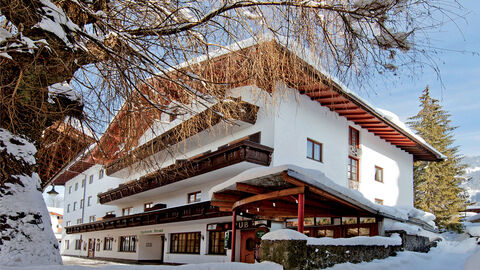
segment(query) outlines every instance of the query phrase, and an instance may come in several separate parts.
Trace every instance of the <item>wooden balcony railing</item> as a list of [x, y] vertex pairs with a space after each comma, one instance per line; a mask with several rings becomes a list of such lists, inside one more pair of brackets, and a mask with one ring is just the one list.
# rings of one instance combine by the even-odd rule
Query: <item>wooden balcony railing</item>
[[177, 207], [150, 211], [121, 217], [111, 218], [93, 222], [71, 226], [65, 228], [67, 234], [71, 234], [95, 231], [115, 229], [151, 225], [168, 223], [192, 220], [225, 216], [231, 215], [231, 213], [220, 212], [218, 208], [210, 205], [210, 201], [208, 201]]
[[190, 160], [181, 161], [150, 174], [106, 192], [98, 194], [99, 202], [103, 204], [124, 198], [133, 195], [199, 175], [239, 163], [244, 161], [265, 166], [269, 166], [273, 149], [263, 145], [246, 140], [194, 159]]
[[[257, 117], [258, 107], [246, 102], [237, 100], [233, 102], [221, 102], [183, 122], [157, 137], [133, 150], [128, 154], [117, 159], [106, 166], [106, 174], [110, 175], [146, 158], [153, 154], [161, 151], [184, 140], [212, 127], [221, 122], [224, 117], [227, 117], [223, 120], [237, 120], [252, 124], [255, 124]], [[221, 117], [225, 112], [228, 116]]]

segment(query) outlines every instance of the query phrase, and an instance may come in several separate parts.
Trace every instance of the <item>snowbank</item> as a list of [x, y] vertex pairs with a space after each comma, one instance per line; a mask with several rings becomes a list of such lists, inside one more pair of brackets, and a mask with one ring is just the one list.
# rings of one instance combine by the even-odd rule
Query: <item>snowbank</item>
[[38, 266], [34, 268], [30, 267], [2, 267], [2, 270], [21, 270], [25, 269], [46, 270], [85, 270], [89, 269], [106, 270], [220, 270], [252, 270], [256, 269], [267, 270], [282, 270], [284, 266], [270, 262], [265, 262], [253, 264], [239, 263], [233, 263], [214, 263], [192, 264], [176, 266], [156, 265], [120, 265], [90, 266], [64, 265]]
[[309, 237], [297, 231], [289, 229], [282, 229], [266, 233], [262, 238], [262, 240], [307, 240], [307, 245], [321, 245], [344, 246], [355, 246], [359, 245], [372, 246], [396, 246], [402, 244], [402, 240], [399, 234], [394, 234], [390, 237], [377, 236], [369, 237], [365, 236], [361, 236], [349, 238], [332, 238], [328, 237], [318, 238]]
[[281, 230], [277, 230], [270, 232], [269, 232], [262, 236], [261, 240], [307, 240], [310, 238], [304, 234], [294, 230], [288, 229], [279, 229]]
[[433, 222], [435, 215], [410, 207], [393, 207], [376, 204], [365, 198], [359, 191], [350, 189], [346, 187], [336, 184], [323, 173], [317, 170], [309, 169], [289, 164], [275, 167], [262, 167], [249, 169], [237, 175], [222, 183], [211, 188], [209, 192], [210, 200], [213, 196], [213, 193], [224, 190], [230, 189], [234, 189], [237, 182], [248, 182], [252, 180], [280, 173], [286, 171], [288, 175], [325, 191], [340, 198], [355, 204], [373, 213], [404, 221], [411, 219], [415, 219], [435, 227]]
[[407, 234], [412, 235], [416, 235], [421, 236], [428, 237], [430, 241], [433, 241], [440, 238], [440, 235], [426, 230], [420, 227], [413, 224], [406, 223], [392, 220], [388, 219], [384, 219], [384, 227], [385, 231], [405, 231]]
[[465, 232], [471, 236], [480, 237], [480, 223], [476, 223], [466, 222], [464, 223], [465, 227]]
[[480, 213], [475, 215], [474, 215], [467, 218], [468, 223], [469, 222], [480, 221]]

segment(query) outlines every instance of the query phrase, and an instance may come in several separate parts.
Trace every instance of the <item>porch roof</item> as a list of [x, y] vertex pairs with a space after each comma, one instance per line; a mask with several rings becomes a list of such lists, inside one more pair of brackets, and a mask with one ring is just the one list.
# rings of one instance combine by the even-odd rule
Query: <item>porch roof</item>
[[407, 213], [396, 208], [376, 204], [370, 201], [357, 191], [346, 188], [335, 183], [318, 170], [307, 169], [292, 165], [284, 165], [275, 167], [251, 169], [232, 178], [225, 182], [211, 188], [209, 194], [212, 205], [219, 207], [220, 211], [228, 211], [237, 210], [244, 213], [270, 218], [274, 217], [281, 218], [296, 217], [297, 204], [295, 195], [302, 193], [306, 195], [305, 206], [305, 217], [312, 216], [358, 216], [362, 215], [375, 216], [381, 216], [406, 222], [409, 218]]

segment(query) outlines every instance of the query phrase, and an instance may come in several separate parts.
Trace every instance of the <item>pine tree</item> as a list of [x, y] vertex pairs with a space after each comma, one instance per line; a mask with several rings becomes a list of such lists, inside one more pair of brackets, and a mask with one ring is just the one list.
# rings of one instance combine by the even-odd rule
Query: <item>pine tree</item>
[[460, 162], [462, 158], [458, 153], [458, 146], [453, 146], [454, 140], [453, 132], [456, 128], [451, 125], [450, 114], [443, 109], [438, 100], [430, 97], [428, 85], [419, 99], [421, 109], [416, 116], [410, 118], [408, 124], [428, 143], [444, 154], [447, 158], [440, 162], [416, 161], [414, 164], [414, 199], [415, 207], [432, 213], [436, 215], [436, 224], [441, 229], [447, 229], [459, 231], [462, 227], [460, 221], [459, 211], [466, 208], [466, 199], [464, 195], [464, 190], [459, 186], [465, 165]]

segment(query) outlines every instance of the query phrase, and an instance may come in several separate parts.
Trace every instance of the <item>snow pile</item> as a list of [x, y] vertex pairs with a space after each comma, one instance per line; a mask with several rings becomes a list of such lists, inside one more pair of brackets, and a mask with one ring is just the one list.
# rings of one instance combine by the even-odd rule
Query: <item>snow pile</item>
[[476, 221], [480, 221], [480, 213], [477, 214], [472, 216], [471, 216], [467, 218], [467, 221], [472, 222]]
[[364, 262], [357, 264], [348, 263], [338, 264], [327, 270], [383, 270], [387, 269], [404, 270], [420, 269], [427, 270], [479, 270], [480, 256], [479, 251], [479, 247], [474, 239], [455, 234], [455, 239], [446, 239], [438, 243], [437, 247], [431, 249], [429, 253], [424, 253], [407, 251], [399, 252], [394, 256], [379, 260], [374, 260], [370, 262]]
[[27, 164], [32, 165], [36, 163], [35, 157], [34, 156], [37, 151], [34, 145], [23, 138], [18, 136], [14, 135], [5, 129], [0, 128], [0, 152], [6, 150], [7, 153], [14, 156], [18, 160], [24, 160]]
[[480, 237], [480, 223], [476, 223], [466, 222], [464, 223], [465, 227], [465, 232], [471, 236]]
[[84, 103], [83, 97], [76, 91], [70, 86], [70, 84], [65, 81], [60, 83], [56, 83], [48, 87], [48, 102], [53, 104], [54, 102], [53, 98], [62, 96], [72, 101], [77, 102], [80, 104]]
[[40, 22], [33, 26], [35, 28], [40, 28], [46, 31], [50, 32], [54, 34], [65, 43], [68, 47], [72, 48], [74, 47], [70, 40], [73, 40], [73, 37], [69, 37], [71, 32], [76, 32], [81, 30], [75, 23], [73, 23], [70, 19], [64, 12], [63, 10], [48, 0], [39, 0], [44, 6], [40, 8], [40, 14], [44, 14]]
[[277, 230], [270, 232], [269, 232], [262, 236], [261, 240], [307, 240], [310, 238], [304, 234], [294, 230], [288, 229], [279, 229], [281, 230]]
[[379, 236], [360, 236], [349, 238], [329, 238], [331, 237], [315, 238], [309, 237], [306, 245], [320, 245], [343, 246], [356, 246], [360, 245], [365, 246], [398, 246], [402, 244], [402, 240], [399, 234], [396, 233], [389, 237]]
[[402, 244], [402, 240], [399, 234], [394, 234], [390, 237], [377, 236], [369, 237], [365, 236], [361, 236], [349, 238], [332, 238], [328, 237], [318, 238], [309, 237], [297, 231], [289, 229], [282, 229], [266, 233], [262, 238], [262, 240], [306, 240], [308, 245], [321, 245], [344, 246], [354, 246], [358, 245], [373, 246], [396, 246]]
[[385, 231], [403, 231], [409, 235], [416, 235], [421, 236], [428, 237], [430, 241], [433, 241], [439, 239], [440, 237], [438, 234], [428, 231], [416, 225], [403, 222], [396, 221], [388, 219], [384, 219], [384, 227]]
[[337, 197], [357, 205], [371, 212], [402, 221], [406, 221], [412, 218], [416, 221], [420, 221], [430, 225], [435, 218], [433, 214], [427, 213], [411, 207], [393, 207], [376, 204], [365, 198], [359, 191], [350, 189], [346, 187], [336, 184], [323, 173], [317, 170], [303, 168], [298, 166], [288, 164], [274, 167], [262, 167], [249, 169], [210, 189], [209, 194], [210, 198], [213, 198], [213, 193], [224, 190], [230, 190], [235, 189], [236, 182], [247, 182], [264, 177], [278, 174], [285, 171], [290, 176], [319, 188]]

